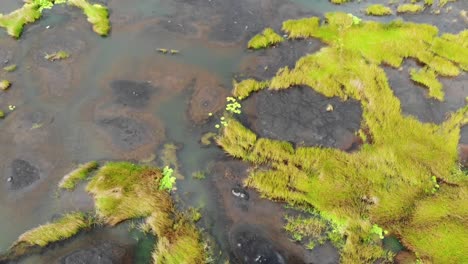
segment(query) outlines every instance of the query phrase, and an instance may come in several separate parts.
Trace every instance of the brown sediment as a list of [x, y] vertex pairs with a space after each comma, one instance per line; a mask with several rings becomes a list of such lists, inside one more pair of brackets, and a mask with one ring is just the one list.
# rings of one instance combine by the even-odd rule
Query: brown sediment
[[199, 124], [207, 121], [209, 117], [208, 113], [214, 113], [218, 112], [224, 108], [226, 100], [225, 98], [229, 95], [229, 91], [225, 88], [221, 84], [219, 79], [209, 75], [208, 75], [203, 78], [199, 78], [203, 76], [198, 76], [194, 83], [192, 96], [189, 105], [188, 113], [191, 119], [194, 123]]

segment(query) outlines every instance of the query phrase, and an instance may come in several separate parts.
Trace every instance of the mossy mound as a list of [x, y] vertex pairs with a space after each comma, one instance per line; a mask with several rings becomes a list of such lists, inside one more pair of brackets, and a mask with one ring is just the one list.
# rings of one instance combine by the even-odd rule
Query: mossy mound
[[[468, 123], [468, 106], [454, 113], [441, 125], [427, 124], [402, 114], [399, 100], [394, 95], [383, 69], [378, 66], [383, 63], [399, 68], [404, 58], [412, 57], [420, 61], [434, 74], [457, 76], [467, 64], [436, 43], [444, 40], [444, 36], [437, 37], [438, 29], [432, 26], [398, 21], [385, 24], [374, 22], [353, 23], [352, 16], [342, 13], [328, 13], [326, 24], [318, 25], [318, 18], [305, 19], [284, 22], [283, 28], [289, 35], [299, 38], [316, 37], [329, 45], [314, 54], [306, 55], [297, 62], [294, 69], [282, 68], [269, 82], [269, 89], [286, 89], [303, 84], [329, 97], [352, 98], [361, 102], [363, 111], [363, 121], [360, 135], [365, 143], [358, 152], [346, 153], [335, 149], [316, 147], [294, 147], [288, 142], [260, 138], [232, 117], [218, 139], [218, 144], [230, 155], [261, 166], [253, 170], [246, 181], [246, 185], [257, 189], [264, 197], [316, 209], [322, 218], [332, 223], [337, 234], [347, 238], [342, 244], [342, 263], [369, 263], [389, 256], [380, 246], [380, 239], [384, 229], [396, 235], [421, 258], [436, 263], [462, 263], [467, 261], [467, 257], [459, 253], [468, 241], [457, 233], [465, 225], [457, 208], [447, 206], [441, 217], [442, 222], [426, 217], [418, 217], [436, 209], [432, 204], [442, 205], [466, 201], [462, 195], [442, 195], [450, 187], [454, 193], [465, 193], [467, 185], [466, 175], [459, 169], [457, 158], [457, 147], [460, 135], [460, 127]], [[445, 246], [438, 242], [439, 247], [427, 246], [437, 237], [442, 237], [444, 241], [456, 241]], [[451, 42], [458, 50], [467, 51], [466, 42]], [[466, 39], [465, 31], [448, 38]], [[301, 25], [301, 21], [317, 23], [313, 28]]]
[[[153, 253], [155, 263], [173, 264], [184, 263], [203, 263], [206, 259], [206, 253], [201, 243], [201, 236], [189, 216], [176, 211], [173, 200], [168, 192], [159, 189], [162, 173], [159, 168], [138, 165], [127, 162], [109, 162], [97, 170], [96, 174], [91, 179], [86, 188], [94, 197], [97, 217], [96, 221], [81, 213], [75, 213], [66, 215], [57, 221], [31, 230], [23, 234], [7, 253], [0, 257], [0, 261], [17, 258], [26, 253], [33, 246], [44, 247], [51, 243], [70, 238], [82, 229], [89, 228], [94, 223], [100, 223], [113, 226], [123, 221], [138, 218], [146, 218], [143, 228], [146, 231], [151, 232], [158, 237], [158, 242]], [[94, 163], [87, 163], [76, 172], [81, 178], [82, 172], [95, 167]]]

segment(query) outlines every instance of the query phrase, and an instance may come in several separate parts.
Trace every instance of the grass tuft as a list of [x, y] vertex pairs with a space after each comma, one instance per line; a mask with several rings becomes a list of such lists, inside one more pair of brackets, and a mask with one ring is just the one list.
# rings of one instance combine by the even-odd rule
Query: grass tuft
[[424, 10], [424, 6], [416, 4], [402, 4], [397, 7], [397, 13], [418, 13]]
[[88, 177], [91, 172], [97, 169], [99, 165], [96, 161], [92, 161], [84, 164], [79, 165], [78, 168], [74, 170], [68, 174], [61, 180], [59, 184], [59, 188], [65, 189], [68, 190], [74, 190], [78, 182], [84, 180]]
[[84, 13], [87, 17], [88, 22], [90, 22], [93, 26], [93, 30], [100, 35], [103, 36], [109, 35], [110, 27], [108, 8], [99, 4], [91, 4], [86, 0], [68, 0], [68, 4], [82, 9]]
[[392, 14], [392, 10], [388, 7], [385, 6], [381, 4], [375, 4], [367, 7], [365, 11], [367, 15], [378, 16], [385, 16], [390, 15]]
[[11, 82], [7, 80], [1, 80], [0, 83], [0, 89], [4, 91], [10, 88], [11, 84]]
[[270, 28], [266, 28], [263, 32], [254, 36], [248, 43], [248, 48], [251, 49], [260, 49], [269, 47], [275, 45], [284, 41], [283, 37], [277, 34], [274, 30]]
[[5, 70], [7, 72], [12, 72], [16, 70], [17, 68], [18, 67], [14, 64], [11, 64], [13, 65], [6, 66], [2, 69]]
[[0, 14], [0, 26], [6, 29], [9, 35], [15, 38], [19, 38], [23, 30], [25, 24], [32, 23], [41, 17], [40, 5], [36, 3], [25, 3], [21, 8], [14, 11], [6, 15]]
[[248, 97], [252, 92], [256, 92], [263, 89], [268, 87], [269, 83], [267, 82], [260, 82], [253, 79], [247, 79], [240, 82], [233, 81], [233, 87], [234, 87], [232, 92], [234, 96], [239, 98], [241, 100], [244, 98]]
[[85, 229], [90, 228], [93, 222], [90, 218], [83, 213], [79, 212], [74, 213], [70, 213], [65, 215], [58, 220], [54, 222], [43, 225], [33, 229], [21, 235], [15, 243], [13, 247], [21, 243], [25, 243], [29, 246], [36, 246], [45, 247], [51, 243], [69, 238], [75, 235], [81, 230]]
[[43, 57], [47, 60], [51, 61], [62, 60], [66, 59], [70, 57], [70, 54], [67, 52], [63, 50], [60, 50], [60, 51], [49, 54], [47, 54]]
[[444, 97], [444, 93], [442, 89], [442, 84], [437, 80], [437, 76], [435, 72], [433, 70], [426, 68], [418, 70], [416, 69], [411, 69], [410, 72], [411, 78], [412, 80], [425, 86], [429, 89], [429, 97], [431, 97], [436, 99], [440, 101], [443, 101]]

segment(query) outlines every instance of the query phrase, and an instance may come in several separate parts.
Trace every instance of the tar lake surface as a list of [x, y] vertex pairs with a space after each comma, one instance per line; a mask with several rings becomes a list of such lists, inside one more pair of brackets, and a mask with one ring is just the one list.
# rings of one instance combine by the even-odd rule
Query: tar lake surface
[[[324, 12], [338, 10], [364, 16], [362, 6], [354, 3], [341, 6], [332, 5], [326, 0], [186, 0], [98, 0], [109, 7], [112, 32], [105, 39], [93, 33], [82, 14], [61, 5], [45, 11], [43, 17], [34, 24], [27, 25], [21, 39], [9, 38], [3, 30], [0, 34], [0, 63], [16, 63], [19, 69], [8, 75], [13, 84], [9, 91], [0, 95], [0, 106], [15, 105], [16, 109], [0, 122], [0, 251], [5, 251], [18, 236], [27, 230], [52, 220], [62, 213], [79, 210], [90, 210], [94, 203], [82, 186], [72, 193], [57, 192], [57, 185], [61, 178], [79, 164], [94, 160], [127, 160], [161, 166], [159, 156], [165, 143], [176, 144], [180, 173], [185, 177], [177, 181], [176, 196], [181, 207], [201, 207], [202, 219], [196, 224], [212, 238], [217, 255], [234, 263], [253, 263], [260, 254], [264, 263], [339, 263], [339, 253], [328, 242], [310, 251], [292, 241], [283, 229], [285, 209], [283, 205], [263, 199], [253, 190], [242, 188], [242, 180], [248, 175], [248, 165], [229, 157], [214, 144], [206, 147], [199, 142], [203, 134], [216, 131], [214, 119], [207, 114], [221, 115], [232, 86], [231, 79], [251, 77], [262, 79], [271, 78], [281, 66], [292, 66], [299, 57], [318, 50], [322, 45], [319, 41], [286, 42], [275, 48], [254, 53], [245, 49], [248, 39], [269, 25], [278, 31], [283, 20], [315, 15], [320, 17]], [[327, 98], [307, 88], [300, 87], [284, 92], [262, 91], [243, 102], [244, 113], [241, 120], [262, 137], [286, 140], [298, 145], [332, 147], [350, 151], [359, 146], [355, 134], [360, 125], [362, 111], [358, 102]], [[95, 229], [21, 259], [16, 263], [85, 263], [149, 263], [155, 239], [138, 231], [130, 221], [113, 228]], [[426, 98], [426, 90], [418, 87], [396, 69], [385, 68], [391, 86], [401, 102], [404, 113], [415, 116], [423, 122], [441, 123], [447, 114], [463, 106], [468, 90], [466, 73], [454, 79], [442, 78], [447, 100], [440, 102]], [[423, 12], [422, 14], [402, 17], [407, 20], [434, 24], [443, 32], [459, 32], [467, 24], [451, 22], [456, 15], [440, 18]], [[45, 60], [43, 54], [65, 49], [72, 55], [69, 59], [53, 63]], [[1, 0], [0, 13], [7, 13], [21, 6], [21, 1]], [[462, 129], [460, 144], [467, 156], [468, 130]], [[176, 55], [165, 55], [157, 52], [157, 48], [176, 49], [181, 52]], [[192, 172], [205, 171], [206, 180], [193, 179]], [[329, 114], [325, 109], [328, 104], [333, 104], [336, 110]], [[460, 1], [453, 4], [456, 10], [467, 3]], [[388, 18], [365, 18], [383, 21], [396, 18], [392, 16]], [[415, 61], [406, 61], [403, 69], [409, 68]]]

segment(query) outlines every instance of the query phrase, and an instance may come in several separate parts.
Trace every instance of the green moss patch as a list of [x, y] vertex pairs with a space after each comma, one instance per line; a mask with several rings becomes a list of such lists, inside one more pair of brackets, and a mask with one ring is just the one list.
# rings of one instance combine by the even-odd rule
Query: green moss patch
[[[425, 72], [414, 72], [414, 76], [421, 75], [428, 80], [435, 81], [435, 74], [454, 76], [460, 72], [456, 61], [450, 59], [452, 55], [445, 51], [432, 52], [438, 31], [436, 27], [399, 21], [386, 24], [374, 22], [354, 23], [352, 16], [342, 13], [328, 13], [326, 23], [311, 30], [298, 23], [311, 20], [286, 21], [288, 26], [284, 27], [288, 34], [300, 37], [317, 37], [329, 45], [314, 54], [306, 55], [297, 61], [294, 69], [282, 68], [269, 82], [269, 89], [286, 89], [296, 86], [307, 86], [329, 97], [351, 98], [361, 102], [363, 111], [362, 129], [359, 134], [365, 143], [358, 152], [347, 153], [334, 149], [318, 147], [294, 147], [288, 142], [261, 138], [231, 117], [218, 140], [218, 144], [230, 155], [258, 165], [251, 172], [245, 184], [256, 189], [266, 198], [316, 209], [321, 217], [332, 224], [334, 230], [329, 237], [341, 249], [342, 263], [369, 263], [391, 256], [379, 246], [385, 230], [396, 235], [422, 259], [442, 263], [462, 263], [465, 259], [459, 252], [464, 244], [454, 244], [431, 248], [421, 241], [420, 236], [444, 237], [444, 242], [449, 240], [460, 241], [455, 233], [441, 227], [459, 227], [459, 218], [444, 218], [443, 222], [436, 225], [431, 219], [420, 217], [420, 222], [407, 221], [419, 215], [418, 205], [423, 201], [437, 201], [439, 193], [443, 193], [447, 187], [459, 191], [466, 190], [465, 177], [459, 169], [457, 147], [460, 136], [460, 127], [468, 123], [468, 105], [454, 113], [441, 125], [422, 123], [412, 117], [404, 116], [398, 99], [393, 93], [383, 69], [378, 66], [384, 63], [399, 68], [404, 58], [412, 57], [426, 65]], [[465, 44], [454, 42], [458, 49], [466, 49]], [[452, 196], [456, 204], [464, 199], [460, 196]], [[447, 214], [454, 214], [455, 207], [447, 208]], [[464, 32], [449, 38], [463, 38]], [[434, 91], [439, 88], [428, 82]], [[416, 238], [407, 230], [412, 230]]]
[[272, 46], [281, 42], [284, 41], [283, 37], [277, 34], [274, 30], [270, 28], [266, 28], [263, 32], [253, 37], [248, 43], [248, 48], [253, 49], [260, 49]]
[[381, 4], [375, 4], [367, 7], [365, 11], [367, 15], [378, 16], [385, 16], [390, 15], [392, 14], [392, 10], [388, 7], [385, 6]]
[[110, 29], [109, 15], [107, 7], [103, 6], [99, 4], [91, 4], [86, 0], [68, 0], [68, 4], [75, 6], [82, 9], [87, 18], [88, 22], [90, 22], [93, 26], [93, 30], [97, 33], [102, 36], [106, 36]]
[[59, 184], [59, 188], [65, 189], [68, 190], [74, 190], [78, 182], [85, 180], [89, 175], [91, 172], [97, 169], [99, 165], [97, 162], [94, 161], [79, 165], [78, 168], [74, 170], [68, 174], [61, 180]]

